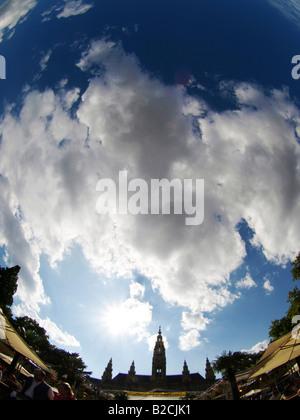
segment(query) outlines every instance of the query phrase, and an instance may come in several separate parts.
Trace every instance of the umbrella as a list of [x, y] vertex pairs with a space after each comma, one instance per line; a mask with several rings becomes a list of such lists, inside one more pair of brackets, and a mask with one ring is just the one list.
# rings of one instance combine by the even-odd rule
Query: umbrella
[[[0, 352], [0, 359], [4, 361], [8, 364], [11, 364], [13, 360], [13, 358], [5, 354]], [[20, 368], [18, 368], [23, 375], [27, 377], [31, 376], [31, 375], [24, 367], [20, 366]]]
[[260, 360], [252, 369], [248, 379], [254, 378], [269, 372], [278, 367], [283, 365], [296, 358], [300, 356], [300, 335], [291, 332], [287, 334], [283, 337], [269, 344], [267, 349]]
[[51, 373], [53, 373], [49, 368], [38, 356], [19, 335], [16, 331], [12, 326], [4, 315], [0, 308], [0, 340], [1, 348], [8, 346], [18, 353], [24, 356], [42, 369]]

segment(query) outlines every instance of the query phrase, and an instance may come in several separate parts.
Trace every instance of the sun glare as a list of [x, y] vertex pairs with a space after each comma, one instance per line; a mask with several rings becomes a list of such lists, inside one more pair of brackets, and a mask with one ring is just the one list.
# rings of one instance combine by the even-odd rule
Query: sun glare
[[107, 309], [104, 317], [103, 318], [103, 324], [105, 328], [110, 334], [115, 336], [120, 335], [126, 334], [132, 328], [134, 324], [134, 320], [132, 318], [132, 314], [127, 309], [124, 305], [112, 305]]

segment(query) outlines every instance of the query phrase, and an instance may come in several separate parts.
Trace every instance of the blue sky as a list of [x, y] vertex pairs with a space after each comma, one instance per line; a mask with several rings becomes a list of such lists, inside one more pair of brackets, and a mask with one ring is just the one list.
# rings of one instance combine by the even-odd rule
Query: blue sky
[[[0, 52], [7, 61], [7, 80], [1, 80], [0, 207], [0, 265], [21, 265], [20, 282], [13, 309], [16, 316], [30, 315], [44, 327], [55, 345], [80, 354], [95, 378], [101, 376], [109, 360], [113, 359], [114, 374], [128, 371], [133, 359], [139, 374], [150, 374], [154, 341], [160, 324], [167, 348], [167, 373], [180, 374], [185, 359], [191, 372], [205, 373], [205, 358], [213, 360], [225, 350], [249, 350], [267, 342], [270, 322], [283, 316], [287, 309], [287, 294], [294, 287], [289, 264], [299, 251], [300, 82], [291, 78], [291, 60], [298, 52], [299, 29], [296, 3], [288, 2], [283, 14], [281, 1], [216, 0], [212, 2], [168, 1], [162, 6], [157, 0], [63, 1], [10, 0], [0, 18]], [[98, 180], [106, 177], [116, 181], [121, 170], [127, 170], [131, 179], [205, 179], [205, 212], [203, 225], [186, 227], [183, 216], [125, 215], [99, 215], [96, 210]]]

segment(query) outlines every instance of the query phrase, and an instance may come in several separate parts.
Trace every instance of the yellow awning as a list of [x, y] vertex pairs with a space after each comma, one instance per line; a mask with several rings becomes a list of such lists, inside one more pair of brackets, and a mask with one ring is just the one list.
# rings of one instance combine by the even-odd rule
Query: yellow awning
[[[4, 353], [1, 353], [0, 351], [0, 359], [4, 361], [8, 364], [11, 364], [13, 360], [13, 357], [9, 356]], [[31, 376], [31, 375], [25, 368], [20, 365], [17, 365], [17, 370], [18, 370], [24, 375], [27, 377]]]
[[0, 308], [0, 343], [3, 343], [9, 346], [15, 351], [19, 353], [24, 356], [38, 366], [44, 370], [53, 373], [50, 369], [38, 356], [27, 344], [19, 335], [16, 331], [12, 326], [4, 315]]
[[269, 372], [278, 367], [283, 365], [296, 358], [300, 356], [300, 335], [296, 334], [288, 333], [283, 337], [271, 343], [270, 344], [260, 360], [254, 367], [251, 371], [248, 379], [254, 378]]

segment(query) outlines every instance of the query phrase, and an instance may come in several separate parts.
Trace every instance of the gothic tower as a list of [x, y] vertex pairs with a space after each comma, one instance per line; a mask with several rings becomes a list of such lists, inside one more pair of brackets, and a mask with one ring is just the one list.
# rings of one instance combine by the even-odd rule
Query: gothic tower
[[185, 389], [189, 390], [190, 388], [191, 382], [191, 378], [187, 363], [184, 360], [184, 364], [182, 374], [182, 378], [183, 384]]
[[163, 385], [166, 380], [166, 359], [164, 343], [162, 338], [161, 331], [161, 327], [159, 327], [159, 330], [156, 343], [155, 346], [153, 355], [152, 368], [152, 375], [151, 379], [157, 387], [158, 386]]
[[212, 385], [211, 384], [215, 383], [216, 379], [214, 372], [208, 359], [207, 357], [206, 359], [206, 378], [205, 378], [208, 383], [208, 384]]
[[102, 380], [102, 385], [107, 386], [111, 384], [112, 380], [112, 359], [111, 358], [102, 376], [101, 382]]
[[133, 361], [129, 371], [128, 370], [127, 380], [126, 382], [129, 390], [133, 389], [134, 383], [135, 385], [136, 378], [136, 374], [134, 361]]

